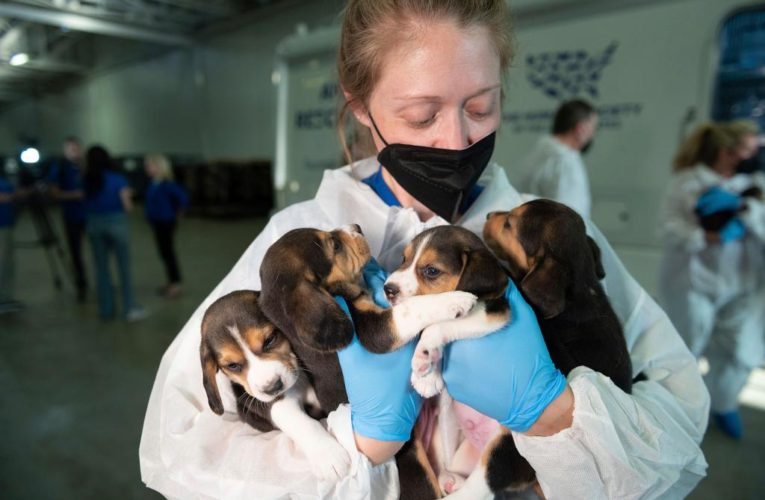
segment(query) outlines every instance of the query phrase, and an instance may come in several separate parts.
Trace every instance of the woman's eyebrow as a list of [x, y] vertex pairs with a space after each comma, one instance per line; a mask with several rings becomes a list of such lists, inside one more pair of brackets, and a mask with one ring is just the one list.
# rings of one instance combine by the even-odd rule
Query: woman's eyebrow
[[[405, 95], [391, 98], [395, 101], [424, 102], [440, 102], [444, 100], [441, 96], [431, 95], [421, 95], [418, 94], [414, 95]], [[465, 99], [466, 101], [492, 91], [502, 86], [498, 83], [493, 85], [483, 88], [472, 94]]]
[[488, 93], [501, 87], [501, 83], [499, 83], [486, 87], [467, 97], [466, 101], [484, 94]]

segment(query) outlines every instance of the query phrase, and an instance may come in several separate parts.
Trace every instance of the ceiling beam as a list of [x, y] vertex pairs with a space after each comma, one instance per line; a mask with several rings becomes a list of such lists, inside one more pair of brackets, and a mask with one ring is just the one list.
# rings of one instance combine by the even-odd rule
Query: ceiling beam
[[187, 46], [192, 44], [192, 38], [186, 35], [155, 31], [143, 28], [98, 19], [82, 15], [23, 5], [0, 3], [0, 17], [7, 17], [64, 28], [75, 31], [79, 31], [114, 37], [175, 46]]

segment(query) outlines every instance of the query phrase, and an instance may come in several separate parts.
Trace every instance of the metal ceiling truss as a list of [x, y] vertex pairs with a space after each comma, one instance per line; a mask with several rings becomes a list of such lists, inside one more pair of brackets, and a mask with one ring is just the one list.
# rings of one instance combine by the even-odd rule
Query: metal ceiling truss
[[[267, 5], [282, 2], [286, 0], [8, 0], [0, 2], [0, 102], [21, 98], [45, 88], [55, 88], [57, 83], [130, 60], [147, 53], [147, 47], [157, 53], [177, 47], [192, 46], [195, 35], [212, 26]], [[29, 55], [29, 61], [22, 66], [9, 65], [12, 55], [22, 52]]]

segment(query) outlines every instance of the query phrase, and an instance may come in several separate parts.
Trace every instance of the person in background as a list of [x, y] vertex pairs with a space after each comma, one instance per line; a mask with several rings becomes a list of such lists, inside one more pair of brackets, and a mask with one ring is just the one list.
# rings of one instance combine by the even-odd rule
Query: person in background
[[576, 210], [582, 217], [589, 218], [591, 209], [591, 197], [588, 177], [582, 156], [591, 146], [598, 123], [598, 116], [594, 107], [586, 101], [577, 99], [565, 102], [557, 109], [552, 127], [551, 134], [541, 137], [533, 149], [521, 163], [524, 172], [528, 173], [522, 187], [522, 191], [561, 202]]
[[[512, 41], [506, 0], [348, 0], [344, 13], [337, 59], [339, 83], [346, 101], [338, 120], [340, 138], [347, 138], [346, 119], [371, 134], [378, 155], [362, 159], [348, 158], [349, 166], [326, 171], [314, 199], [291, 205], [275, 214], [230, 272], [191, 317], [162, 358], [147, 409], [139, 453], [143, 480], [169, 497], [202, 497], [249, 498], [255, 490], [264, 498], [392, 498], [398, 490], [396, 467], [390, 459], [411, 436], [422, 402], [410, 383], [414, 342], [384, 356], [367, 352], [356, 339], [338, 354], [349, 404], [326, 409], [328, 426], [350, 455], [351, 473], [335, 485], [319, 482], [309, 471], [306, 460], [281, 432], [260, 433], [211, 411], [200, 380], [199, 331], [205, 307], [231, 290], [260, 287], [259, 270], [265, 252], [280, 236], [297, 227], [335, 228], [358, 223], [385, 275], [400, 265], [403, 247], [426, 228], [455, 223], [480, 237], [488, 212], [512, 209], [526, 201], [509, 182], [502, 166], [490, 161], [501, 120], [503, 76], [511, 61]], [[505, 294], [512, 310], [510, 323], [483, 338], [455, 341], [443, 351], [443, 378], [452, 398], [511, 429], [517, 448], [534, 468], [541, 490], [547, 498], [683, 498], [705, 475], [706, 463], [699, 445], [708, 421], [709, 397], [693, 357], [662, 310], [629, 274], [601, 232], [589, 220], [586, 227], [600, 249], [605, 273], [604, 286], [623, 327], [635, 374], [642, 372], [648, 379], [635, 384], [631, 394], [624, 394], [611, 380], [581, 365], [565, 378], [552, 362], [534, 312], [511, 281]], [[382, 278], [370, 281], [374, 297], [384, 293]], [[228, 412], [236, 397], [221, 384]], [[345, 252], [342, 243], [325, 251]], [[305, 314], [298, 306], [292, 314]]]
[[[741, 438], [743, 430], [738, 408], [738, 397], [751, 371], [763, 361], [764, 344], [762, 331], [765, 283], [763, 255], [765, 248], [765, 208], [761, 196], [765, 188], [764, 176], [737, 173], [737, 165], [755, 153], [757, 128], [753, 122], [740, 121], [731, 123], [707, 123], [699, 126], [681, 145], [675, 158], [673, 177], [665, 200], [662, 226], [664, 249], [659, 282], [660, 297], [665, 309], [693, 354], [707, 358], [710, 367], [705, 379], [710, 392], [713, 419], [721, 430], [733, 438]], [[747, 197], [741, 193], [754, 193]], [[709, 227], [715, 221], [717, 227]]]
[[83, 197], [82, 174], [81, 164], [82, 148], [80, 140], [74, 136], [69, 136], [63, 142], [63, 157], [53, 165], [47, 177], [53, 197], [61, 202], [62, 213], [67, 242], [73, 268], [78, 302], [84, 302], [87, 292], [87, 282], [82, 253], [82, 243], [85, 231], [85, 209]]
[[152, 180], [145, 194], [145, 210], [146, 216], [153, 230], [158, 251], [165, 267], [167, 279], [167, 284], [160, 289], [160, 294], [167, 298], [177, 297], [181, 291], [181, 275], [174, 247], [174, 235], [177, 225], [178, 216], [188, 205], [188, 195], [182, 187], [174, 181], [171, 165], [166, 156], [159, 154], [150, 154], [145, 157], [144, 163], [146, 174]]
[[99, 313], [102, 320], [109, 320], [115, 318], [115, 303], [108, 257], [113, 253], [116, 259], [122, 299], [122, 315], [125, 320], [132, 321], [143, 319], [147, 315], [146, 311], [135, 303], [130, 267], [128, 222], [126, 212], [132, 209], [131, 190], [125, 177], [113, 170], [113, 162], [107, 150], [97, 145], [89, 148], [86, 155], [84, 178], [85, 205], [87, 217], [86, 231], [92, 247], [96, 272]]
[[14, 203], [17, 193], [12, 183], [6, 178], [4, 166], [0, 164], [0, 314], [17, 311], [23, 309], [23, 304], [14, 299], [15, 274], [13, 232], [15, 220]]

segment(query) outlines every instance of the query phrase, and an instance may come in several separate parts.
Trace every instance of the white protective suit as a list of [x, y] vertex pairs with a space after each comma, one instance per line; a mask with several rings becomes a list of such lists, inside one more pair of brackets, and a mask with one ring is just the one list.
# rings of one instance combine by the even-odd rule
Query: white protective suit
[[[422, 230], [445, 222], [437, 216], [422, 224], [413, 210], [387, 206], [370, 187], [357, 180], [375, 172], [379, 164], [371, 158], [349, 167], [326, 172], [315, 199], [288, 207], [275, 215], [227, 276], [202, 303], [168, 349], [161, 362], [148, 405], [140, 447], [141, 478], [150, 487], [172, 498], [297, 498], [378, 499], [398, 497], [396, 465], [393, 461], [375, 467], [355, 449], [348, 405], [342, 405], [328, 417], [328, 427], [349, 452], [353, 462], [351, 475], [336, 485], [318, 483], [310, 474], [307, 462], [287, 437], [276, 431], [263, 434], [237, 420], [233, 396], [222, 391], [226, 412], [222, 418], [208, 409], [199, 361], [200, 323], [205, 308], [217, 298], [237, 288], [259, 289], [259, 266], [267, 247], [287, 231], [299, 227], [333, 228], [350, 223], [360, 224], [374, 254], [388, 271], [400, 264], [402, 247]], [[591, 225], [589, 229], [602, 250], [606, 276], [604, 284], [625, 332], [635, 373], [643, 371], [651, 381], [635, 384], [633, 395], [625, 395], [607, 378], [581, 366], [571, 373], [568, 379], [576, 398], [572, 427], [550, 437], [515, 436], [520, 452], [530, 461], [548, 498], [680, 498], [692, 490], [705, 474], [707, 465], [699, 445], [707, 425], [709, 400], [694, 359], [663, 312], [626, 271], [603, 236]], [[485, 189], [459, 223], [480, 235], [488, 211], [512, 209], [523, 201], [511, 186], [502, 168], [491, 163], [479, 182]]]
[[765, 262], [765, 205], [760, 201], [747, 199], [749, 209], [740, 216], [747, 230], [745, 239], [724, 243], [708, 244], [695, 214], [695, 206], [700, 195], [714, 185], [737, 194], [754, 185], [765, 191], [765, 177], [761, 174], [739, 174], [726, 179], [705, 165], [699, 165], [674, 174], [665, 202], [662, 228], [665, 247], [659, 280], [661, 301], [669, 316], [694, 355], [706, 355], [711, 369], [706, 377], [713, 410], [720, 413], [734, 410], [738, 407], [737, 399], [751, 371], [761, 363], [764, 357], [763, 323], [765, 311]]
[[521, 166], [527, 174], [521, 187], [523, 191], [545, 198], [556, 200], [567, 205], [575, 210], [585, 219], [590, 219], [591, 203], [591, 195], [587, 172], [580, 152], [562, 143], [549, 134], [541, 137], [532, 150], [522, 162]]

